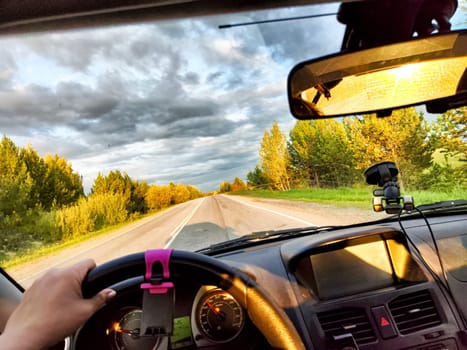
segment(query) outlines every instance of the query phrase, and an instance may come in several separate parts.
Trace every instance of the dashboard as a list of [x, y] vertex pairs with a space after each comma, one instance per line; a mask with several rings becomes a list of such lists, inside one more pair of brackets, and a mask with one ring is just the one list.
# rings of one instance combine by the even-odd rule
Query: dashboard
[[79, 332], [76, 340], [75, 347], [84, 349], [93, 348], [119, 350], [134, 350], [173, 349], [193, 349], [200, 348], [213, 349], [217, 348], [228, 349], [255, 349], [267, 347], [267, 343], [262, 336], [248, 318], [246, 312], [230, 294], [215, 286], [199, 286], [194, 282], [193, 285], [175, 288], [175, 307], [173, 311], [173, 328], [170, 337], [153, 335], [141, 336], [143, 316], [143, 292], [135, 288], [120, 295], [117, 301], [106, 307], [94, 316]]
[[[355, 226], [297, 238], [280, 240], [229, 251], [213, 256], [250, 276], [269, 293], [290, 318], [300, 335], [307, 349], [414, 349], [423, 350], [467, 348], [464, 320], [467, 312], [464, 303], [467, 280], [463, 279], [465, 272], [465, 250], [460, 260], [464, 265], [452, 267], [447, 264], [446, 277], [451, 289], [445, 289], [440, 275], [431, 273], [428, 266], [436, 271], [436, 258], [427, 258], [431, 246], [424, 220], [404, 221], [404, 229], [417, 248], [413, 248], [396, 222], [375, 226]], [[74, 337], [75, 348], [93, 348], [119, 350], [148, 349], [264, 349], [271, 348], [235, 298], [218, 286], [201, 283], [202, 279], [190, 272], [182, 277], [174, 277], [174, 293], [164, 297], [156, 298], [154, 310], [170, 310], [168, 317], [173, 318], [173, 328], [168, 330], [169, 335], [153, 334], [142, 336], [144, 292], [136, 286], [140, 280], [118, 293], [118, 298], [95, 315]], [[462, 215], [430, 218], [430, 224], [440, 242], [457, 237], [465, 237], [464, 229], [466, 220]], [[171, 303], [175, 307], [165, 309]]]

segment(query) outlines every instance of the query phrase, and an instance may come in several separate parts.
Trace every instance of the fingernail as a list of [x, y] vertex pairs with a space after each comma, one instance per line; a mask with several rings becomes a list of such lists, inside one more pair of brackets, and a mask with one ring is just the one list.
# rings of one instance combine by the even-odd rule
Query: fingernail
[[109, 300], [115, 297], [117, 293], [116, 292], [115, 290], [109, 289], [110, 290], [106, 291], [106, 299]]

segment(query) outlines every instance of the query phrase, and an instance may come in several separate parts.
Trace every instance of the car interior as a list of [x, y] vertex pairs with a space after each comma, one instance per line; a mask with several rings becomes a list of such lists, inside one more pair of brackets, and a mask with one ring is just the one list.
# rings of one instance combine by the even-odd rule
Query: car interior
[[[311, 227], [302, 229], [255, 233], [193, 252], [167, 249], [150, 250], [122, 257], [100, 265], [89, 273], [83, 286], [83, 295], [88, 298], [106, 286], [117, 290], [117, 297], [98, 312], [75, 333], [53, 349], [340, 349], [418, 349], [467, 349], [467, 201], [461, 200], [424, 207], [414, 207], [412, 198], [401, 196], [397, 189], [397, 167], [389, 161], [370, 168], [365, 175], [368, 184], [375, 186], [373, 209], [391, 214], [373, 222], [341, 226]], [[398, 108], [423, 104], [432, 114], [467, 105], [467, 31], [449, 31], [449, 12], [439, 21], [441, 29], [438, 34], [408, 38], [403, 35], [381, 35], [368, 41], [358, 40], [360, 24], [353, 23], [354, 32], [347, 32], [342, 51], [333, 55], [295, 63], [286, 84], [290, 111], [296, 119], [319, 119], [374, 112], [383, 117]], [[105, 1], [75, 0], [41, 2], [26, 0], [3, 2], [0, 8], [0, 36], [10, 36], [33, 32], [56, 31], [266, 9], [298, 6], [327, 2], [318, 0], [190, 0], [109, 0]], [[20, 300], [23, 288], [3, 271], [0, 280], [0, 324], [1, 328], [15, 304]], [[420, 80], [392, 90], [394, 82], [388, 78], [395, 70], [408, 65], [420, 72]], [[439, 78], [422, 72], [442, 71], [449, 78], [441, 87], [431, 88]], [[380, 82], [375, 91], [376, 98], [370, 100], [364, 87], [376, 81]], [[393, 1], [404, 6], [409, 2]]]

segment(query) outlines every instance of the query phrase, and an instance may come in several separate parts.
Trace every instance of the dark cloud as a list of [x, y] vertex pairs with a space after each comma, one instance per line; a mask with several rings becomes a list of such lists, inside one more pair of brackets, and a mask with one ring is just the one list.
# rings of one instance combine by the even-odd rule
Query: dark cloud
[[204, 101], [194, 100], [189, 103], [184, 102], [168, 108], [169, 114], [173, 115], [175, 119], [185, 119], [189, 118], [198, 117], [212, 116], [216, 114], [219, 110], [219, 106], [213, 102], [208, 100]]
[[207, 83], [212, 83], [214, 82], [221, 77], [223, 73], [221, 71], [217, 71], [208, 74], [206, 80]]
[[195, 85], [200, 83], [200, 80], [199, 75], [193, 72], [189, 72], [185, 74], [183, 78], [183, 81], [187, 83], [187, 84], [191, 84]]
[[56, 88], [55, 95], [59, 104], [58, 106], [60, 110], [71, 111], [77, 113], [81, 119], [95, 119], [112, 111], [119, 105], [119, 99], [115, 96], [113, 96], [106, 91], [95, 90], [76, 82], [67, 82], [65, 83], [59, 83]]
[[235, 126], [235, 123], [215, 116], [211, 117], [198, 117], [176, 120], [175, 118], [173, 123], [157, 128], [154, 132], [154, 138], [161, 139], [176, 137], [218, 137], [230, 133]]

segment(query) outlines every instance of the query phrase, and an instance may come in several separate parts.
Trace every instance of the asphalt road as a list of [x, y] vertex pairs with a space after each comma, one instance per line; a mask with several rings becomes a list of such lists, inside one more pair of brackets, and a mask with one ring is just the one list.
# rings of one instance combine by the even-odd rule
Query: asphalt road
[[242, 197], [221, 195], [202, 198], [178, 205], [167, 210], [124, 227], [109, 234], [97, 237], [61, 251], [15, 268], [7, 270], [19, 283], [26, 287], [30, 286], [35, 279], [40, 276], [49, 268], [66, 266], [85, 258], [92, 258], [99, 264], [125, 255], [150, 249], [163, 248], [185, 249], [193, 251], [215, 243], [227, 240], [256, 231], [310, 226], [315, 225], [312, 221], [312, 215], [304, 211], [298, 211], [285, 207], [279, 203], [263, 203]]

